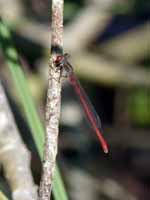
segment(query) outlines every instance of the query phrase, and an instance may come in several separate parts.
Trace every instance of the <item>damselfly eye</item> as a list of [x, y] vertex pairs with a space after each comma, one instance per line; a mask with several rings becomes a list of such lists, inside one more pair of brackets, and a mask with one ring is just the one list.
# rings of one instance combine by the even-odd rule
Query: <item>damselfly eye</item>
[[58, 55], [56, 58], [55, 63], [58, 64], [63, 60], [63, 55]]

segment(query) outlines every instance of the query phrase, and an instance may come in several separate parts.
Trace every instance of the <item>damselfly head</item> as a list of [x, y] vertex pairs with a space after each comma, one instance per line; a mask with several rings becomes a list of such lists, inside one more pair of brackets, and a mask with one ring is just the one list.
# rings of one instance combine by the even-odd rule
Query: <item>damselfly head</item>
[[64, 53], [66, 54], [58, 55], [57, 56], [55, 62], [57, 64], [58, 64], [63, 61], [68, 59], [70, 56], [68, 53]]
[[57, 64], [61, 63], [63, 61], [64, 57], [63, 55], [57, 55], [55, 62]]

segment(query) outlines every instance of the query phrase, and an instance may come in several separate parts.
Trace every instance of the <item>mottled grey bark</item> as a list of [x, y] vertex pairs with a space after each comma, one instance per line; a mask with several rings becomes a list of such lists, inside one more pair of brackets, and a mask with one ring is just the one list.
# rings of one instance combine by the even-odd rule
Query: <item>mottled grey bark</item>
[[37, 186], [34, 184], [31, 172], [30, 165], [30, 156], [29, 152], [25, 146], [20, 136], [13, 117], [10, 108], [3, 88], [0, 81], [0, 162], [2, 165], [4, 169], [5, 175], [12, 191], [12, 196], [14, 200], [37, 200]]
[[54, 175], [56, 159], [57, 152], [58, 136], [58, 131], [60, 114], [61, 94], [61, 92], [60, 71], [56, 71], [55, 67], [54, 62], [57, 56], [55, 50], [57, 46], [61, 51], [62, 47], [62, 43], [63, 23], [63, 0], [53, 0], [52, 3], [52, 36], [51, 41], [52, 49], [50, 63], [49, 75], [48, 88], [47, 96], [46, 115], [46, 130], [45, 149], [43, 167], [43, 171], [40, 185], [39, 192], [40, 200], [49, 200], [50, 198], [51, 191], [52, 187], [52, 183]]

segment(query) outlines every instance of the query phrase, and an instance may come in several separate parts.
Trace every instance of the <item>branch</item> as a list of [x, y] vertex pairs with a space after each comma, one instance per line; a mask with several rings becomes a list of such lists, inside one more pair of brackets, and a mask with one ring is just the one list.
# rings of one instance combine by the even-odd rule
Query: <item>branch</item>
[[[109, 10], [109, 9], [112, 5], [112, 1], [108, 0], [110, 1], [100, 1], [101, 3], [98, 1], [90, 2], [90, 5], [88, 5], [83, 9], [81, 11], [71, 24], [68, 25], [64, 33], [64, 41], [65, 47], [69, 53], [71, 51], [73, 52], [78, 51], [85, 48], [98, 34], [103, 31], [110, 21], [112, 17], [111, 13], [107, 11]], [[28, 38], [37, 43], [47, 48], [49, 47], [49, 43], [47, 41], [49, 38], [49, 31], [48, 27], [39, 23], [31, 22], [31, 19], [30, 21], [26, 18], [21, 18], [22, 20], [20, 24], [19, 20], [19, 16], [16, 20], [17, 21], [15, 31], [21, 35], [22, 36]]]
[[64, 41], [65, 47], [70, 53], [70, 51], [75, 52], [80, 50], [81, 51], [85, 49], [93, 40], [98, 35], [103, 31], [110, 21], [112, 17], [111, 13], [107, 12], [106, 10], [107, 10], [112, 6], [111, 1], [106, 7], [108, 8], [102, 9], [100, 4], [98, 3], [92, 3], [81, 11], [71, 24], [67, 26], [66, 30], [65, 28]]
[[118, 62], [111, 60], [106, 59], [102, 57], [97, 56], [87, 52], [82, 52], [82, 54], [75, 54], [75, 55], [71, 57], [74, 64], [76, 72], [82, 77], [90, 80], [94, 82], [101, 83], [112, 86], [113, 85], [118, 85], [124, 87], [142, 86], [149, 87], [150, 85], [150, 74], [148, 70], [144, 69], [140, 66], [132, 67], [128, 65], [124, 65]]
[[[71, 168], [67, 173], [68, 175], [67, 180], [71, 186], [70, 188], [71, 192], [71, 195], [72, 199], [83, 200], [100, 199], [127, 200], [135, 200], [137, 199], [135, 195], [133, 195], [129, 190], [128, 192], [128, 188], [126, 189], [124, 185], [120, 183], [117, 179], [110, 177], [112, 176], [110, 170], [106, 177], [105, 174], [106, 169], [100, 168], [102, 170], [103, 176], [104, 177], [100, 177], [96, 178], [92, 176], [88, 173], [82, 171], [82, 170]], [[100, 198], [100, 196], [105, 196], [105, 198]]]
[[5, 173], [9, 183], [12, 190], [12, 195], [14, 200], [26, 200], [24, 199], [32, 200], [36, 200], [37, 198], [37, 188], [34, 183], [33, 180], [30, 168], [30, 156], [28, 151], [21, 139], [19, 133], [12, 115], [2, 86], [0, 82], [0, 162], [2, 163], [4, 170]]
[[119, 60], [123, 60], [127, 62], [128, 63], [133, 63], [138, 61], [144, 57], [149, 55], [149, 50], [150, 48], [148, 42], [150, 33], [149, 22], [146, 23], [141, 25], [118, 36], [114, 37], [110, 40], [107, 41], [100, 45], [99, 49], [105, 53], [106, 54], [108, 54], [114, 57]]
[[57, 150], [57, 144], [59, 121], [60, 115], [61, 93], [60, 72], [55, 70], [54, 62], [57, 53], [62, 53], [62, 44], [63, 22], [63, 0], [53, 0], [52, 3], [52, 30], [51, 49], [51, 53], [50, 68], [49, 73], [48, 90], [47, 95], [46, 116], [46, 134], [45, 149], [43, 167], [43, 171], [40, 185], [39, 192], [40, 200], [49, 200], [50, 198], [51, 191], [52, 187], [52, 183], [54, 175], [56, 158]]

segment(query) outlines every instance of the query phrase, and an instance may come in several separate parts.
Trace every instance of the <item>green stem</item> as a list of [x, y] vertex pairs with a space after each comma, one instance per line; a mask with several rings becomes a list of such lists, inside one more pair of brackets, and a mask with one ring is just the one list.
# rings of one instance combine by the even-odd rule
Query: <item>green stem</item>
[[[43, 126], [40, 120], [39, 116], [37, 112], [36, 107], [30, 92], [26, 79], [19, 61], [19, 57], [17, 52], [13, 45], [12, 41], [11, 40], [11, 36], [10, 32], [8, 28], [3, 22], [4, 21], [0, 20], [0, 44], [7, 63], [10, 71], [11, 72], [13, 81], [16, 88], [16, 90], [20, 98], [20, 101], [24, 110], [26, 117], [28, 123], [31, 130], [32, 134], [34, 140], [39, 154], [42, 161], [43, 155], [44, 137], [44, 133], [45, 131]], [[58, 167], [56, 165], [55, 178], [54, 176], [53, 188], [53, 192], [55, 199], [56, 200], [68, 200], [68, 197], [66, 192], [64, 186]]]

